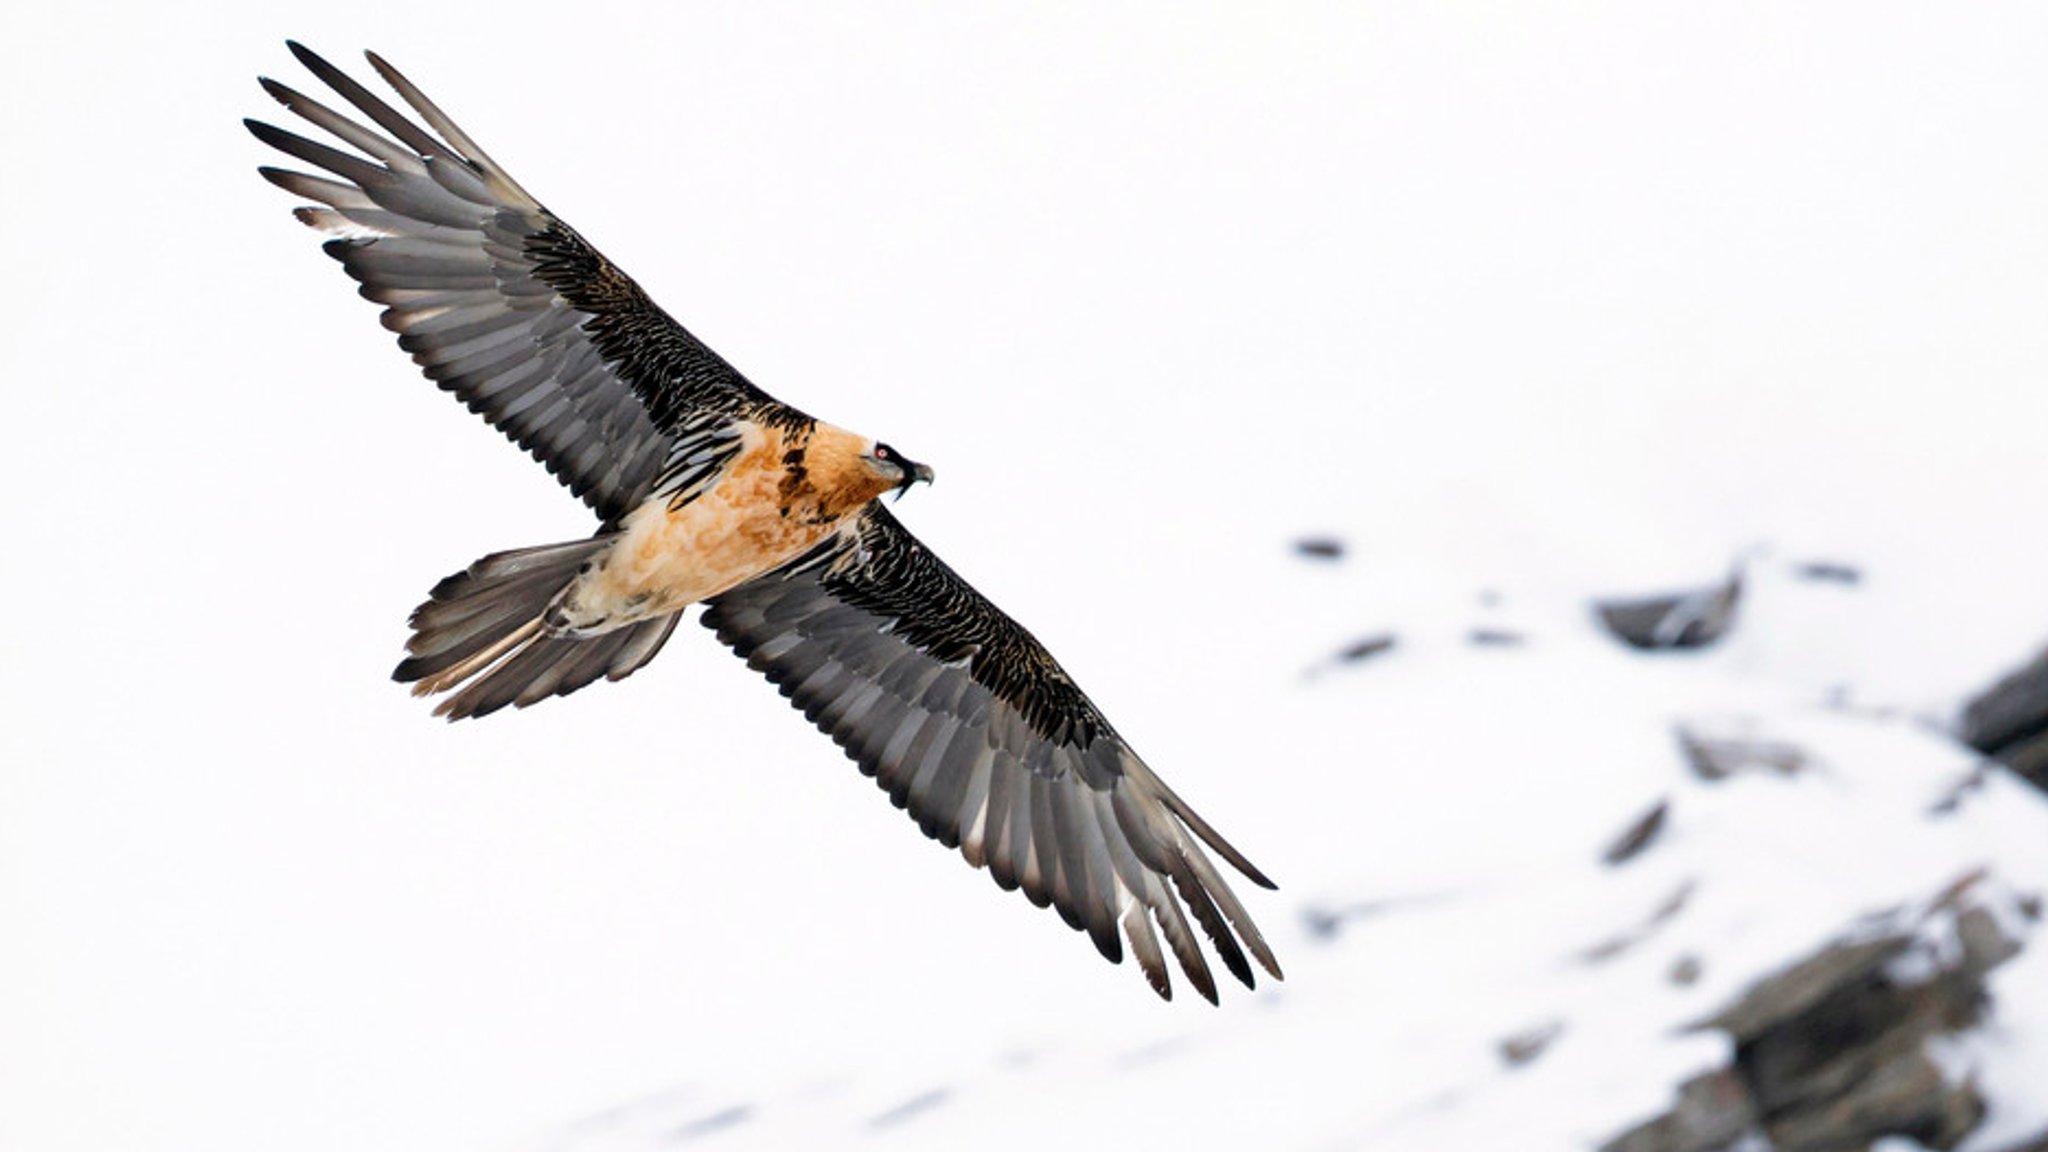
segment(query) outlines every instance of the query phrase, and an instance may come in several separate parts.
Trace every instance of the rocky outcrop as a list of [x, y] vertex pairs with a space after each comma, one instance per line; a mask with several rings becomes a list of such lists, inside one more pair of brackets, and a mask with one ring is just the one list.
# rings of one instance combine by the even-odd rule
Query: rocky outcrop
[[2010, 674], [1969, 702], [1964, 710], [1959, 736], [1965, 743], [2003, 763], [2033, 783], [2048, 791], [2048, 650], [2032, 662]]
[[1727, 1033], [1735, 1048], [1732, 1062], [1685, 1082], [1672, 1109], [1609, 1140], [1602, 1152], [1719, 1152], [1760, 1137], [1776, 1152], [1861, 1152], [1886, 1136], [1908, 1137], [1929, 1149], [1952, 1149], [1980, 1122], [1986, 1104], [1971, 1078], [1948, 1073], [1929, 1053], [1930, 1041], [1974, 1025], [1988, 1000], [1984, 976], [2019, 951], [2017, 901], [2003, 899], [2004, 918], [1992, 908], [2002, 898], [1980, 895], [1987, 879], [1980, 871], [1960, 878], [1919, 908], [1894, 911], [1756, 982], [1696, 1027]]
[[1699, 779], [1713, 784], [1747, 772], [1763, 772], [1779, 775], [1795, 775], [1810, 765], [1807, 753], [1797, 746], [1758, 735], [1741, 727], [1729, 732], [1709, 731], [1704, 724], [1679, 724], [1673, 732], [1687, 766]]
[[1726, 634], [1734, 622], [1745, 582], [1739, 566], [1724, 582], [1678, 593], [1641, 598], [1602, 600], [1595, 604], [1596, 615], [1612, 634], [1634, 648], [1648, 650], [1701, 648], [1715, 643]]

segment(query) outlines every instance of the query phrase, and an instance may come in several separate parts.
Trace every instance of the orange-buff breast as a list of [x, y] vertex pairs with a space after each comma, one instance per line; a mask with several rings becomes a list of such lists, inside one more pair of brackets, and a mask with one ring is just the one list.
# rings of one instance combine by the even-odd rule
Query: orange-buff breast
[[794, 469], [785, 459], [797, 441], [771, 429], [748, 428], [743, 449], [714, 486], [674, 511], [665, 498], [653, 498], [627, 515], [619, 538], [561, 601], [567, 630], [591, 634], [678, 610], [726, 590], [797, 557], [842, 527], [845, 516], [888, 487], [862, 460], [865, 442], [822, 424], [803, 446], [802, 464]]

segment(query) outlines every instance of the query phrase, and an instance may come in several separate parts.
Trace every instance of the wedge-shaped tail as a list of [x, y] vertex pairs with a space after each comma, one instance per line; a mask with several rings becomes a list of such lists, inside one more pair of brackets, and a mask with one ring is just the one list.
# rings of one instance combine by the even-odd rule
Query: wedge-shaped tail
[[584, 540], [490, 554], [437, 584], [409, 619], [414, 631], [407, 645], [409, 655], [394, 671], [394, 680], [413, 683], [415, 696], [456, 690], [435, 712], [453, 719], [485, 715], [509, 705], [525, 707], [553, 695], [565, 695], [600, 678], [622, 679], [652, 659], [670, 635], [679, 617], [674, 614], [584, 638], [551, 633], [543, 615], [561, 591], [577, 578], [585, 562], [611, 544], [610, 535]]

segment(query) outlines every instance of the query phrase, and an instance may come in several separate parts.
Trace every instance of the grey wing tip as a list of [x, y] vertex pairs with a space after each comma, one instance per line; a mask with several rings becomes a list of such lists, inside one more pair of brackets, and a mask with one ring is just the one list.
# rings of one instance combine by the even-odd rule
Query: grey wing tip
[[377, 52], [366, 48], [363, 54], [372, 68], [383, 78], [395, 88], [403, 89], [405, 85], [403, 75]]
[[288, 142], [299, 140], [294, 134], [261, 120], [251, 117], [244, 117], [242, 123], [258, 140], [288, 154], [294, 154]]
[[297, 40], [288, 37], [284, 43], [294, 57], [310, 70], [318, 72], [331, 67], [326, 60]]

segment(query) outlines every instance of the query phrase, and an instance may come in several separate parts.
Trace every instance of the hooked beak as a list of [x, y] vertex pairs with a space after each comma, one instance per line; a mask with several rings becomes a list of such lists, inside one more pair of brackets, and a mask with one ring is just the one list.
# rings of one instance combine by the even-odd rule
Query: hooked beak
[[900, 462], [905, 472], [904, 478], [895, 488], [895, 499], [899, 500], [914, 484], [921, 481], [927, 484], [933, 483], [934, 473], [931, 466], [904, 460]]

